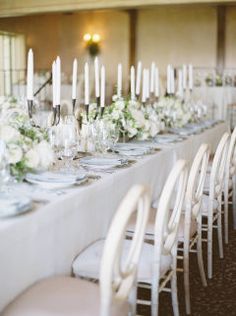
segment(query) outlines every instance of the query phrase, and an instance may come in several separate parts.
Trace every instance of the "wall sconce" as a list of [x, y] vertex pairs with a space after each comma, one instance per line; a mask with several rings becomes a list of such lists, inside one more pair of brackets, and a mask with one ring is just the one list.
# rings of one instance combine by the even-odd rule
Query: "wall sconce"
[[83, 37], [84, 40], [86, 44], [86, 48], [88, 49], [90, 55], [93, 57], [99, 54], [100, 52], [100, 45], [99, 45], [101, 38], [99, 34], [92, 34], [86, 33]]

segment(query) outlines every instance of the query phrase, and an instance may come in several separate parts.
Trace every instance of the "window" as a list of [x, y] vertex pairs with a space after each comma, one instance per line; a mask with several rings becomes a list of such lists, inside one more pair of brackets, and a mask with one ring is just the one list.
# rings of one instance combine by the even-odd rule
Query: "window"
[[24, 81], [25, 77], [25, 39], [24, 35], [14, 34], [10, 33], [0, 32], [0, 95], [4, 95], [6, 96], [14, 94], [14, 90], [15, 86], [20, 84]]

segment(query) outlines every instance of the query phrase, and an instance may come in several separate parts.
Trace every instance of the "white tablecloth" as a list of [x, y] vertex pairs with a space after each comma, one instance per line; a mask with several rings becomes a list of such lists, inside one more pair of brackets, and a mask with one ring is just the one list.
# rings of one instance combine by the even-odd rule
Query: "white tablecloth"
[[114, 213], [123, 196], [132, 185], [138, 183], [149, 185], [153, 191], [153, 200], [158, 197], [167, 176], [176, 159], [183, 158], [192, 160], [200, 144], [204, 142], [210, 143], [214, 151], [222, 133], [228, 129], [226, 123], [222, 123], [200, 134], [191, 136], [183, 142], [163, 147], [161, 151], [143, 158], [129, 168], [121, 169], [112, 174], [106, 174], [99, 180], [88, 186], [79, 187], [69, 190], [69, 193], [58, 197], [46, 205], [38, 204], [33, 211], [21, 216], [9, 219], [0, 220], [0, 310], [26, 288], [38, 280], [52, 275], [65, 274], [70, 274], [72, 261], [79, 252], [95, 240], [105, 236]]
[[208, 108], [209, 112], [214, 119], [220, 119], [224, 120], [228, 119], [227, 114], [228, 105], [236, 103], [236, 87], [195, 87], [193, 91], [193, 96], [195, 100], [200, 100], [204, 103], [205, 103]]

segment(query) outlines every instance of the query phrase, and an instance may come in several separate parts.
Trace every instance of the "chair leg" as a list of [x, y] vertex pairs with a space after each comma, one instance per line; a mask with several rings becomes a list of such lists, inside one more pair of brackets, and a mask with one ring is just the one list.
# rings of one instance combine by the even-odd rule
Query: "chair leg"
[[129, 296], [130, 311], [129, 315], [131, 316], [135, 316], [136, 314], [137, 297], [137, 285], [135, 282], [135, 285], [133, 287]]
[[154, 263], [153, 267], [153, 271], [151, 289], [151, 315], [154, 316], [158, 316], [159, 304], [159, 290], [160, 274], [159, 267], [157, 267]]
[[191, 314], [190, 294], [189, 276], [189, 251], [188, 248], [185, 252], [184, 250], [184, 282], [185, 298], [186, 314], [189, 315]]
[[233, 217], [234, 229], [236, 229], [236, 175], [234, 175], [232, 181], [233, 179], [233, 196], [232, 200], [233, 208]]
[[223, 246], [222, 229], [222, 218], [221, 211], [221, 207], [220, 205], [220, 210], [218, 210], [218, 215], [219, 213], [217, 220], [217, 225], [218, 239], [219, 253], [219, 257], [222, 259], [224, 257], [223, 252]]
[[207, 244], [208, 244], [207, 246], [208, 252], [207, 250], [208, 254], [208, 278], [211, 279], [212, 277], [212, 228], [213, 230], [212, 224], [212, 220], [209, 220], [208, 218], [208, 223]]
[[178, 298], [177, 293], [177, 280], [176, 269], [175, 269], [171, 279], [171, 292], [172, 302], [173, 312], [174, 316], [179, 316]]
[[225, 188], [224, 197], [224, 229], [225, 229], [224, 233], [225, 233], [224, 235], [225, 239], [225, 243], [228, 244], [228, 188]]
[[202, 242], [201, 229], [202, 221], [201, 216], [199, 216], [198, 223], [198, 231], [197, 248], [197, 253], [198, 265], [201, 278], [202, 283], [205, 288], [207, 286], [207, 282], [205, 272], [203, 259], [202, 250]]

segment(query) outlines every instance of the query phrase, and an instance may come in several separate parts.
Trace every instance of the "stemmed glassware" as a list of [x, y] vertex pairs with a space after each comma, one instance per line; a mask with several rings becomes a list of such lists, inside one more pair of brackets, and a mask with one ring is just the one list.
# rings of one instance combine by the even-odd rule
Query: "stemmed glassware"
[[69, 115], [64, 118], [63, 122], [60, 127], [61, 129], [61, 152], [60, 154], [62, 159], [66, 161], [65, 168], [66, 166], [66, 171], [73, 171], [71, 164], [77, 153], [78, 149], [78, 135], [75, 121], [74, 116], [70, 115]]

